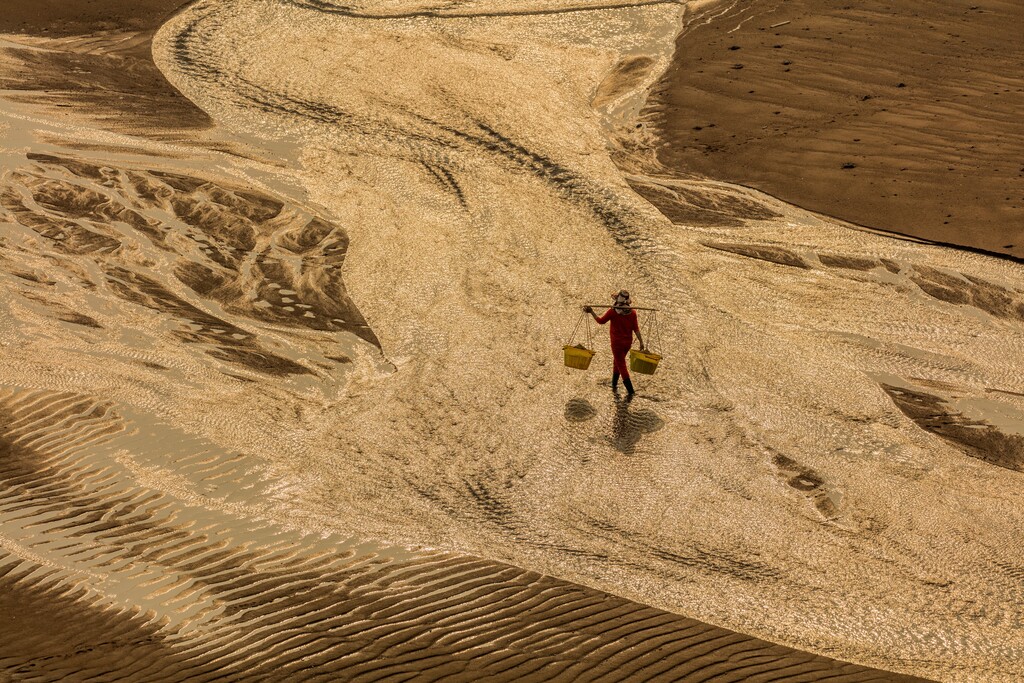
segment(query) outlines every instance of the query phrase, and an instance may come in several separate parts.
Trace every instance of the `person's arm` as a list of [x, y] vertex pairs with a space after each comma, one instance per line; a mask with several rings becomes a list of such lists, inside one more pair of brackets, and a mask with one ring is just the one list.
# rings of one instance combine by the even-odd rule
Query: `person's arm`
[[595, 321], [599, 324], [605, 324], [609, 319], [614, 309], [610, 309], [603, 314], [602, 316], [598, 317], [596, 313], [594, 312], [592, 307], [588, 306], [584, 307], [584, 309], [587, 312], [591, 314]]

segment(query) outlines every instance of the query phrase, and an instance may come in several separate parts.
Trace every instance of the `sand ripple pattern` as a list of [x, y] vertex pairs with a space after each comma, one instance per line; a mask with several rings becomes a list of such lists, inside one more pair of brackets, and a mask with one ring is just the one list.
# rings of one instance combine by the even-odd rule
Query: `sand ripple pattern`
[[[909, 680], [778, 646], [507, 565], [439, 552], [411, 552], [334, 536], [314, 537], [255, 519], [253, 504], [268, 492], [252, 458], [228, 454], [161, 424], [139, 424], [120, 415], [116, 406], [81, 395], [5, 388], [0, 393], [0, 606], [18, 618], [1, 622], [0, 673], [14, 680], [172, 681], [257, 680], [574, 680], [794, 681], [823, 678], [844, 682]], [[173, 491], [151, 487], [160, 470], [172, 471], [178, 483]]]
[[[895, 678], [710, 628], [677, 614], [852, 662], [947, 680], [1018, 681], [1023, 673], [1021, 444], [1024, 437], [1024, 282], [1018, 265], [859, 232], [745, 188], [673, 175], [655, 163], [638, 104], [668, 61], [681, 6], [669, 3], [604, 8], [564, 2], [349, 5], [356, 16], [334, 3], [274, 0], [199, 0], [164, 25], [152, 44], [161, 71], [216, 123], [210, 148], [128, 136], [50, 110], [60, 99], [27, 97], [1, 111], [3, 175], [0, 179], [0, 357], [6, 448], [0, 459], [4, 605], [8, 668], [22, 678], [159, 678], [400, 678], [733, 679]], [[607, 383], [607, 336], [589, 375], [562, 369], [558, 353], [580, 302], [601, 301], [618, 285], [663, 308], [665, 362], [632, 403], [612, 399]], [[44, 63], [20, 51], [6, 56], [22, 82]], [[452, 551], [410, 551], [361, 537]]]
[[[457, 548], [574, 580], [689, 616], [879, 666], [952, 680], [1017, 680], [1024, 647], [1017, 568], [1022, 565], [1019, 436], [1024, 435], [1022, 277], [1017, 264], [875, 235], [794, 208], [753, 190], [671, 174], [654, 161], [642, 120], [628, 118], [631, 94], [666, 62], [658, 28], [679, 18], [668, 5], [502, 16], [509, 4], [457, 5], [476, 16], [415, 16], [367, 20], [327, 3], [239, 0], [194, 5], [163, 27], [155, 42], [156, 59], [175, 85], [224, 124], [244, 131], [281, 130], [302, 140], [295, 170], [313, 199], [344, 220], [350, 239], [345, 281], [398, 372], [346, 396], [333, 425], [295, 418], [281, 424], [306, 431], [312, 456], [291, 463], [273, 453], [274, 439], [257, 446], [291, 476], [291, 509], [350, 519], [376, 536]], [[627, 285], [663, 309], [666, 362], [631, 405], [613, 401], [606, 382], [607, 337], [596, 340], [601, 359], [589, 376], [561, 369], [557, 354], [579, 302], [605, 300], [610, 284]]]

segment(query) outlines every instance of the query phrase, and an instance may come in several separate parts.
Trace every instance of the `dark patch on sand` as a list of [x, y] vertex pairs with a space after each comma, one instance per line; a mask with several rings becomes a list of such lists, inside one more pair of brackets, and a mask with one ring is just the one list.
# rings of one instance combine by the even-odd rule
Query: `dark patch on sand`
[[58, 319], [65, 322], [97, 329], [103, 329], [103, 326], [93, 318], [87, 315], [79, 313], [69, 312], [59, 316]]
[[421, 163], [427, 171], [435, 180], [443, 190], [452, 194], [463, 208], [468, 208], [467, 198], [463, 189], [453, 173], [447, 167], [437, 164], [424, 161]]
[[21, 279], [31, 282], [48, 286], [53, 286], [56, 282], [44, 276], [34, 273], [21, 271], [17, 272], [12, 272], [11, 274]]
[[575, 398], [568, 401], [565, 406], [564, 415], [565, 419], [571, 422], [581, 422], [589, 420], [593, 418], [597, 415], [597, 411], [590, 402], [582, 398]]
[[612, 426], [610, 438], [612, 445], [620, 452], [626, 455], [633, 455], [644, 436], [659, 430], [664, 426], [664, 421], [652, 410], [648, 408], [638, 408], [634, 406], [630, 398], [616, 399], [615, 409], [612, 418]]
[[794, 204], [858, 224], [997, 253], [1024, 257], [1024, 168], [1019, 152], [1024, 146], [1024, 71], [1013, 66], [1024, 63], [1024, 4], [1010, 0], [994, 0], [986, 4], [913, 0], [895, 4], [878, 0], [849, 4], [812, 0], [751, 0], [722, 11], [720, 5], [690, 15], [678, 41], [675, 62], [651, 96], [645, 115], [664, 136], [657, 155], [666, 166], [757, 188]]
[[625, 94], [630, 93], [637, 89], [642, 83], [655, 63], [652, 58], [645, 56], [629, 56], [618, 63], [598, 86], [591, 101], [591, 105], [596, 108], [604, 107]]
[[807, 269], [809, 266], [800, 256], [785, 248], [767, 245], [736, 244], [715, 242], [703, 242], [705, 246], [721, 251], [729, 252], [746, 257], [792, 267]]
[[[85, 588], [58, 585], [61, 576], [55, 571], [21, 563], [16, 557], [0, 550], [0, 679], [10, 681], [33, 680], [58, 680], [54, 675], [59, 671], [61, 680], [73, 680], [88, 672], [92, 680], [112, 680], [111, 674], [131, 668], [131, 662], [161, 663], [161, 668], [170, 665], [174, 657], [158, 624], [151, 623], [140, 610], [122, 610], [90, 604]], [[99, 663], [110, 673], [104, 678], [96, 678]]]
[[856, 270], [867, 271], [871, 270], [881, 265], [877, 259], [872, 259], [859, 257], [823, 254], [819, 254], [819, 260], [824, 266]]
[[[24, 499], [19, 509], [30, 506], [32, 500], [38, 498], [37, 505], [45, 502], [44, 510], [60, 510], [72, 517], [83, 515], [83, 524], [104, 519], [116, 508], [102, 498], [88, 493], [85, 484], [76, 478], [55, 477], [61, 470], [60, 453], [54, 454], [21, 443], [11, 438], [9, 432], [22, 425], [20, 418], [0, 409], [0, 481], [3, 485], [1, 497], [19, 497]], [[89, 432], [89, 441], [97, 441], [124, 430], [124, 425], [110, 403], [100, 402], [75, 394], [54, 394], [34, 422], [43, 433], [50, 429], [60, 432], [64, 430]]]
[[211, 356], [229, 362], [237, 363], [263, 373], [277, 376], [311, 374], [309, 369], [290, 360], [262, 349], [253, 334], [197, 308], [168, 290], [157, 281], [139, 273], [117, 266], [109, 266], [105, 268], [108, 284], [114, 292], [126, 300], [172, 316], [186, 325], [174, 331], [175, 336], [185, 342], [210, 344], [216, 347], [206, 352]]
[[211, 124], [210, 118], [172, 87], [151, 61], [148, 42], [135, 51], [121, 54], [81, 53], [69, 47], [60, 51], [41, 51], [4, 47], [3, 52], [14, 60], [14, 66], [0, 73], [0, 88], [12, 91], [5, 95], [13, 101], [70, 110], [109, 130], [165, 139], [171, 130], [208, 128]]
[[73, 175], [86, 179], [101, 182], [110, 178], [112, 171], [106, 170], [101, 166], [72, 158], [32, 152], [28, 152], [25, 157], [31, 161], [35, 161], [45, 165], [53, 165], [63, 167]]
[[[26, 205], [21, 197], [12, 187], [0, 188], [0, 206], [10, 211], [17, 222], [31, 229], [39, 236], [46, 239], [53, 249], [63, 254], [76, 255], [113, 252], [120, 248], [121, 244], [116, 238], [97, 230], [89, 229], [76, 222], [39, 213]], [[81, 199], [86, 205], [93, 198], [85, 194]], [[81, 205], [70, 207], [74, 212], [82, 209]], [[38, 198], [46, 201], [43, 188]]]
[[122, 245], [117, 233], [109, 227], [111, 223], [121, 222], [156, 239], [161, 239], [166, 230], [157, 220], [144, 218], [138, 211], [115, 200], [113, 196], [87, 187], [78, 181], [84, 180], [111, 188], [116, 188], [118, 171], [68, 159], [31, 154], [28, 157], [44, 165], [64, 167], [69, 173], [65, 178], [56, 178], [24, 171], [17, 172], [11, 180], [30, 191], [33, 202], [46, 211], [41, 211], [26, 204], [12, 184], [0, 190], [0, 204], [14, 214], [17, 221], [31, 228], [54, 243], [57, 249], [67, 253], [82, 254], [114, 251]]
[[883, 268], [891, 273], [896, 274], [900, 273], [902, 268], [899, 264], [889, 259], [881, 258], [872, 258], [846, 255], [828, 254], [818, 254], [819, 261], [826, 267], [865, 271], [869, 271], [878, 268]]
[[791, 488], [801, 493], [811, 502], [821, 515], [827, 519], [832, 519], [838, 514], [839, 510], [824, 479], [815, 471], [780, 453], [773, 453], [772, 458], [773, 463], [777, 470], [780, 478]]
[[686, 226], [723, 227], [741, 227], [749, 220], [766, 220], [780, 216], [762, 204], [734, 193], [709, 187], [699, 189], [626, 179], [631, 188], [654, 206], [673, 223]]
[[4, 11], [0, 15], [0, 33], [24, 33], [36, 35], [61, 36], [83, 35], [101, 31], [120, 29], [140, 31], [157, 29], [180, 7], [188, 3], [184, 0], [4, 0]]
[[935, 299], [953, 304], [973, 306], [995, 317], [1009, 320], [1024, 321], [1024, 297], [1021, 293], [970, 275], [954, 273], [923, 265], [915, 265], [910, 279], [924, 292]]
[[952, 410], [942, 398], [934, 395], [881, 383], [881, 388], [887, 393], [899, 409], [923, 429], [947, 441], [969, 456], [997, 466], [1016, 471], [1024, 471], [1024, 437], [1016, 434], [1006, 434], [987, 422], [972, 419]]
[[38, 293], [38, 291], [22, 291], [21, 295], [27, 299], [42, 305], [42, 306], [50, 311], [55, 318], [61, 321], [102, 330], [103, 326], [96, 320], [90, 316], [74, 310], [63, 302], [54, 300], [45, 295]]
[[999, 393], [1021, 397], [1024, 397], [1024, 393], [1004, 389], [992, 388], [985, 388], [985, 391], [991, 393]]
[[[49, 241], [55, 250], [68, 254], [101, 257], [117, 253], [124, 239], [114, 226], [120, 223], [139, 233], [163, 251], [177, 255], [173, 275], [200, 296], [218, 301], [226, 311], [263, 322], [322, 331], [348, 331], [377, 346], [379, 342], [348, 295], [340, 272], [348, 249], [348, 236], [342, 228], [263, 193], [219, 181], [164, 171], [117, 168], [73, 158], [29, 153], [41, 171], [18, 170], [8, 186], [0, 189], [0, 205], [12, 213], [15, 219]], [[186, 225], [185, 230], [164, 221], [167, 213]], [[26, 203], [18, 184], [30, 194], [35, 205]]]

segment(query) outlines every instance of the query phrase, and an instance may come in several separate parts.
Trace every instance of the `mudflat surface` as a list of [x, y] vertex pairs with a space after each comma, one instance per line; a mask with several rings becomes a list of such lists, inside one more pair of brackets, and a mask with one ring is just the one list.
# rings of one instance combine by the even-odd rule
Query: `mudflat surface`
[[664, 135], [658, 158], [669, 167], [755, 187], [794, 204], [866, 226], [1024, 257], [1024, 118], [1024, 82], [1020, 66], [1024, 61], [1024, 5], [1018, 2], [962, 0], [941, 3], [913, 0], [896, 4], [877, 0], [848, 4], [809, 0], [753, 0], [724, 9], [720, 3], [686, 17], [687, 26], [677, 41], [676, 61], [651, 98], [647, 112]]

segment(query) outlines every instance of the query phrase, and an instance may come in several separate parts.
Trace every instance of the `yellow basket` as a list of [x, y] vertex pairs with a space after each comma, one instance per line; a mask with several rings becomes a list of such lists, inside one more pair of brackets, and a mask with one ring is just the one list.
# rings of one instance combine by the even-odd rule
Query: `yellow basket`
[[641, 374], [654, 375], [662, 356], [658, 354], [631, 349], [630, 352], [630, 370]]
[[564, 352], [564, 364], [568, 367], [581, 370], [587, 370], [595, 353], [594, 351], [576, 346], [565, 345], [563, 348]]

